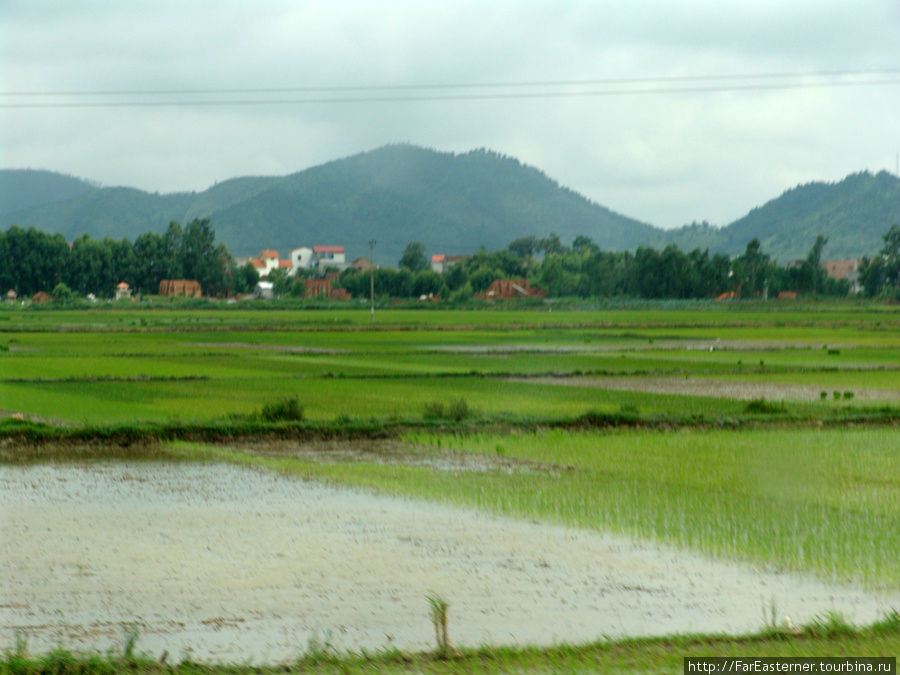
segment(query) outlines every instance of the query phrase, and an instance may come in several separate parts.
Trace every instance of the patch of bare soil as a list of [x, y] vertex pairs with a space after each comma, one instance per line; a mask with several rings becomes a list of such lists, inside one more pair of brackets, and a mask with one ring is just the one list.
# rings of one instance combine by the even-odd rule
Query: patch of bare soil
[[[675, 377], [624, 377], [543, 377], [518, 380], [558, 386], [589, 387], [622, 391], [634, 391], [650, 393], [689, 395], [748, 400], [764, 398], [770, 400], [820, 400], [821, 387], [763, 382], [741, 382], [699, 378]], [[853, 389], [854, 397], [858, 399], [875, 400], [893, 400], [900, 399], [900, 391], [873, 389]]]
[[126, 631], [139, 631], [138, 649], [158, 657], [166, 649], [172, 661], [186, 656], [207, 661], [278, 663], [308, 649], [311, 640], [329, 641], [339, 648], [433, 649], [434, 637], [426, 594], [437, 593], [449, 602], [449, 635], [458, 645], [578, 643], [606, 636], [647, 635], [697, 631], [740, 632], [760, 629], [765, 605], [775, 599], [778, 611], [798, 624], [830, 609], [842, 611], [850, 621], [869, 622], [900, 604], [898, 592], [875, 594], [794, 575], [761, 570], [617, 536], [487, 515], [476, 511], [335, 488], [227, 464], [105, 463], [0, 467], [0, 644], [11, 648], [20, 634], [35, 653], [57, 647], [121, 651]]

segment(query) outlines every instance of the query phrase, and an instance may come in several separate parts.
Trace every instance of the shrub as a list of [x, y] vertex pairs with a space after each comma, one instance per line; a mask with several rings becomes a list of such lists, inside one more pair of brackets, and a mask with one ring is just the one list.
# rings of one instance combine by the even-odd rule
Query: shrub
[[440, 419], [444, 417], [444, 407], [442, 403], [434, 401], [424, 403], [423, 416], [426, 419]]
[[848, 400], [854, 398], [854, 392], [850, 391], [846, 391], [844, 392], [843, 393], [843, 399]]
[[301, 421], [304, 416], [304, 409], [296, 397], [289, 397], [264, 405], [259, 415], [263, 420], [271, 422], [282, 421]]
[[821, 391], [820, 394], [820, 400], [825, 401], [823, 400], [827, 400], [828, 395], [826, 391]]
[[447, 417], [455, 421], [460, 421], [470, 416], [471, 412], [465, 399], [459, 398], [450, 403], [447, 410]]
[[425, 402], [423, 410], [423, 417], [426, 419], [446, 419], [458, 422], [470, 416], [472, 412], [464, 398], [458, 398], [445, 405], [438, 401]]
[[783, 412], [786, 410], [784, 403], [778, 403], [766, 401], [764, 398], [752, 399], [745, 407], [745, 413], [754, 414], [771, 414]]

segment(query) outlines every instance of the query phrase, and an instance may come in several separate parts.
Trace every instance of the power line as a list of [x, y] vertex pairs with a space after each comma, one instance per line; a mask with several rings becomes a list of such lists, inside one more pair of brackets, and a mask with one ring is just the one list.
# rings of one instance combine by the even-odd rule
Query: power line
[[[304, 105], [526, 99], [605, 97], [619, 96], [711, 93], [846, 87], [879, 86], [900, 84], [900, 69], [875, 70], [682, 76], [646, 78], [612, 78], [606, 79], [452, 84], [383, 85], [237, 89], [125, 90], [92, 91], [0, 92], [0, 98], [48, 98], [141, 97], [130, 100], [7, 101], [0, 103], [0, 108], [82, 108], [282, 105]], [[261, 98], [261, 94], [301, 94], [335, 94], [336, 95], [297, 98]], [[162, 100], [145, 100], [151, 96], [193, 97]], [[196, 98], [223, 95], [241, 98]], [[337, 95], [353, 93], [369, 95]], [[577, 89], [559, 89], [568, 87], [581, 87]], [[390, 92], [423, 92], [419, 93], [394, 93]]]
[[47, 96], [195, 95], [350, 92], [370, 91], [437, 90], [502, 88], [519, 88], [667, 83], [704, 81], [727, 81], [795, 78], [823, 78], [900, 75], [900, 69], [888, 69], [783, 72], [777, 73], [715, 74], [697, 75], [618, 78], [462, 83], [389, 85], [354, 85], [302, 87], [252, 88], [160, 89], [134, 90], [77, 90], [0, 92], [0, 96], [40, 97]]

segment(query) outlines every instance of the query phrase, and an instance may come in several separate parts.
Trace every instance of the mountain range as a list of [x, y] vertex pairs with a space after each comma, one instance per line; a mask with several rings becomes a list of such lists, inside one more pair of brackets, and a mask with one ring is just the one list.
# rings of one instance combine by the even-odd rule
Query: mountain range
[[900, 178], [886, 172], [853, 174], [836, 183], [812, 183], [794, 187], [724, 228], [697, 223], [667, 231], [615, 212], [589, 200], [512, 157], [481, 149], [459, 154], [444, 153], [404, 144], [391, 145], [281, 177], [242, 177], [221, 182], [202, 192], [154, 194], [128, 187], [103, 187], [88, 181], [48, 171], [0, 170], [0, 229], [15, 224], [61, 234], [70, 241], [85, 232], [95, 238], [134, 239], [145, 231], [163, 232], [172, 220], [183, 224], [195, 218], [209, 218], [218, 238], [236, 256], [256, 255], [263, 249], [276, 249], [285, 258], [293, 247], [317, 244], [343, 244], [350, 258], [369, 254], [369, 241], [376, 240], [376, 261], [393, 266], [409, 241], [422, 241], [429, 253], [470, 254], [482, 246], [489, 250], [504, 248], [514, 239], [530, 235], [541, 238], [555, 232], [565, 244], [584, 234], [605, 250], [623, 250], [645, 245], [660, 248], [672, 242], [687, 251], [697, 248], [732, 254], [741, 253], [752, 238], [759, 238], [763, 251], [781, 262], [804, 257], [819, 233], [829, 238], [824, 257], [832, 259], [874, 254], [882, 247], [882, 235], [900, 219]]

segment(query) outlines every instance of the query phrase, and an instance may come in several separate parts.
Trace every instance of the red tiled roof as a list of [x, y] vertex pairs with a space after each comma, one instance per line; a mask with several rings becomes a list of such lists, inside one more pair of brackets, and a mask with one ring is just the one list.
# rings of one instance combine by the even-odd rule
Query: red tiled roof
[[249, 261], [253, 266], [253, 267], [258, 269], [262, 269], [266, 268], [266, 264], [261, 260], [258, 258], [254, 258]]
[[344, 253], [344, 247], [339, 245], [315, 245], [312, 250], [317, 253]]
[[273, 258], [278, 259], [279, 255], [277, 251], [273, 250], [265, 250], [260, 253], [260, 258]]
[[287, 259], [283, 260], [279, 260], [279, 269], [291, 269], [292, 267], [291, 261]]

